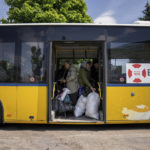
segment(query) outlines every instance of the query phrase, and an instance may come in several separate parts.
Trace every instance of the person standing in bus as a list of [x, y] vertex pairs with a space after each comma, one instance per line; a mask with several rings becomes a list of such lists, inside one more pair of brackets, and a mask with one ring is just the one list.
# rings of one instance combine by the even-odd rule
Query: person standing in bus
[[62, 81], [66, 80], [67, 74], [68, 74], [68, 70], [67, 63], [63, 63], [65, 64], [61, 67], [62, 68], [58, 70], [56, 77], [56, 81], [58, 81], [57, 86], [58, 90], [60, 90], [60, 91], [64, 88], [66, 87], [66, 83], [62, 82]]
[[94, 82], [94, 86], [95, 84], [96, 86], [99, 81], [99, 68], [98, 59], [94, 59], [93, 62], [93, 64], [91, 68], [91, 77]]
[[66, 85], [66, 86], [70, 91], [69, 95], [73, 105], [75, 106], [78, 98], [78, 89], [79, 87], [77, 75], [77, 71], [75, 67], [74, 67], [70, 61], [66, 61], [64, 67], [65, 65], [65, 69], [69, 71], [68, 72], [66, 78], [66, 79], [60, 81], [67, 84]]
[[86, 87], [90, 88], [91, 91], [95, 91], [95, 90], [92, 86], [90, 82], [91, 78], [91, 62], [89, 61], [85, 61], [81, 66], [79, 72], [78, 79], [80, 87], [79, 90], [79, 96], [82, 95], [85, 88]]

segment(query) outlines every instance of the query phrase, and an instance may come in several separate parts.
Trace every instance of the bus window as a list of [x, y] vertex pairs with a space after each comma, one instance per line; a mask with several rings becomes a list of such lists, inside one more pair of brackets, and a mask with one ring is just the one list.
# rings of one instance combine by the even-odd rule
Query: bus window
[[20, 74], [20, 78], [21, 82], [32, 83], [43, 83], [45, 80], [45, 66], [44, 55], [44, 43], [42, 42], [24, 42], [22, 43], [21, 54], [21, 63]]
[[108, 79], [109, 83], [126, 83], [126, 63], [150, 63], [150, 57], [149, 59], [150, 53], [150, 42], [143, 42], [141, 43], [110, 43], [108, 51], [109, 67]]
[[0, 42], [0, 82], [15, 82], [15, 68], [14, 64], [15, 54], [15, 43], [11, 42]]

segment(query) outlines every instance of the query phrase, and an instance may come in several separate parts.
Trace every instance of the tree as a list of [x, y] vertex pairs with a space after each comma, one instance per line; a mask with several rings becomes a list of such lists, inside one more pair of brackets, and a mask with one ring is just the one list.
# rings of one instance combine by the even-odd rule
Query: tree
[[145, 6], [145, 10], [143, 10], [143, 12], [144, 16], [141, 18], [138, 19], [145, 21], [150, 21], [150, 5], [148, 1], [147, 2]]
[[59, 23], [91, 23], [92, 21], [91, 17], [87, 15], [87, 6], [84, 0], [5, 0], [8, 5], [9, 6], [10, 6], [8, 13], [8, 18], [6, 19], [2, 18], [1, 22], [4, 23], [44, 23], [48, 22]]

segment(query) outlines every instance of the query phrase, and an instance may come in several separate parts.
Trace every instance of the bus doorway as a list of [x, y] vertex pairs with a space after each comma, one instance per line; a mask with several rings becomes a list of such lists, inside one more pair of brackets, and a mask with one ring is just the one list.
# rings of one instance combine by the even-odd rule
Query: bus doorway
[[[53, 82], [52, 84], [53, 88], [50, 88], [52, 97], [51, 100], [51, 105], [49, 108], [49, 112], [51, 117], [50, 120], [52, 122], [76, 122], [74, 123], [83, 122], [103, 122], [104, 120], [103, 114], [104, 114], [104, 105], [103, 95], [104, 91], [103, 72], [103, 42], [89, 42], [69, 41], [61, 42], [57, 41], [52, 43], [53, 54], [52, 55], [52, 61], [51, 76]], [[70, 90], [66, 82], [68, 82], [66, 78], [70, 72], [69, 71], [70, 68], [65, 69], [65, 64], [68, 64], [67, 63], [74, 68], [75, 68], [76, 72], [77, 81], [78, 87], [77, 94], [72, 97], [70, 93], [68, 92], [67, 94], [69, 101], [71, 109], [68, 111], [66, 111], [64, 104], [58, 104], [60, 99], [58, 100], [57, 100], [59, 96], [63, 93], [64, 89], [68, 89]], [[81, 88], [80, 81], [81, 68], [88, 62], [90, 65], [90, 67], [88, 72], [90, 77], [89, 76], [89, 81], [86, 81], [88, 79], [85, 79], [87, 85], [85, 84], [87, 87], [86, 94], [80, 93]], [[92, 105], [87, 106], [88, 96], [91, 92], [93, 94], [92, 87], [98, 97], [99, 97], [99, 101], [96, 106]], [[87, 109], [93, 109], [97, 113], [97, 117], [89, 116], [86, 114]], [[81, 95], [86, 98], [86, 102], [83, 104], [81, 104], [79, 98], [80, 100]], [[64, 109], [60, 111], [59, 110], [59, 109]], [[96, 108], [91, 108], [93, 107], [98, 107]], [[75, 99], [75, 103], [74, 101], [73, 99]], [[61, 105], [61, 107], [59, 106], [57, 105]], [[65, 108], [60, 108], [63, 107]]]

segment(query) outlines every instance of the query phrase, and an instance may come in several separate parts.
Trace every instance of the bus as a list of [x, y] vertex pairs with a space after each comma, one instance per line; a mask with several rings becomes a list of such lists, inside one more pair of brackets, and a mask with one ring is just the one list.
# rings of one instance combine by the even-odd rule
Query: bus
[[[0, 123], [22, 123], [45, 124], [117, 124], [140, 123], [150, 123], [150, 24], [148, 23], [142, 24], [112, 24], [106, 25], [102, 24], [56, 23], [27, 23], [25, 24], [0, 24]], [[56, 77], [65, 60], [71, 60], [76, 68], [80, 68], [80, 62], [87, 60], [93, 62], [94, 58], [98, 60], [98, 89], [100, 97], [99, 119], [95, 119], [89, 118], [84, 115], [78, 118], [72, 116], [55, 116], [53, 109], [53, 101], [56, 96]]]

